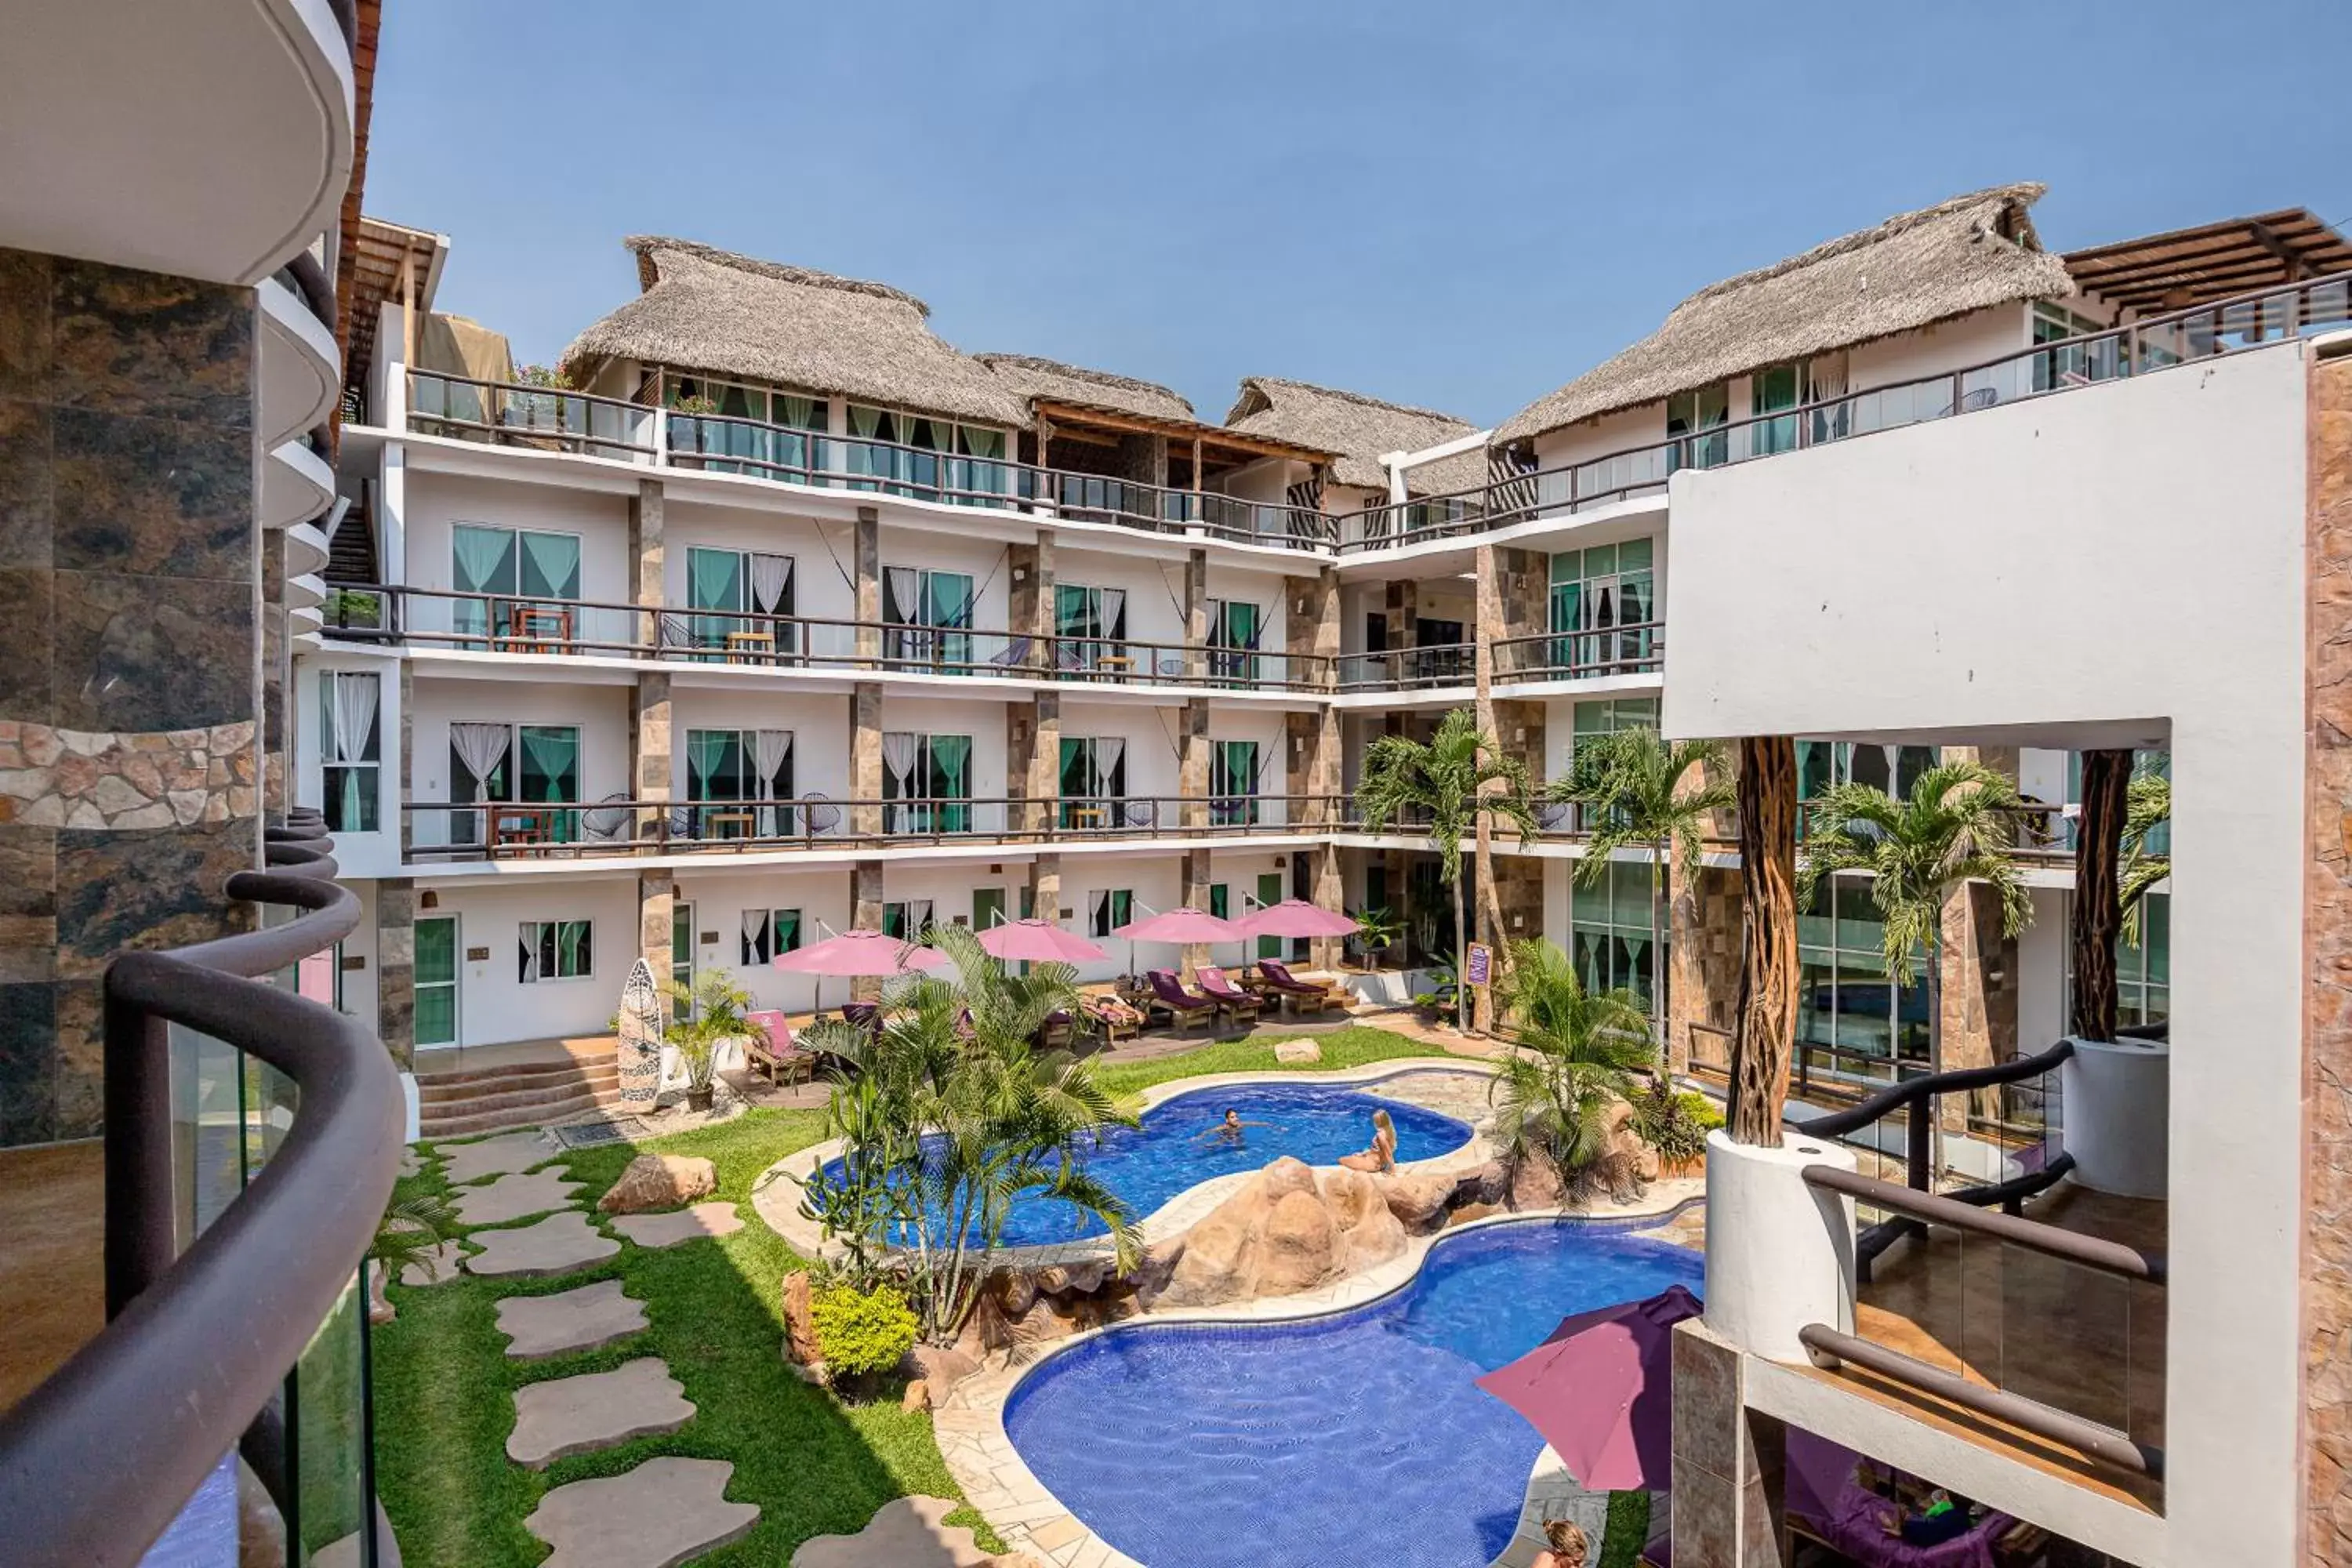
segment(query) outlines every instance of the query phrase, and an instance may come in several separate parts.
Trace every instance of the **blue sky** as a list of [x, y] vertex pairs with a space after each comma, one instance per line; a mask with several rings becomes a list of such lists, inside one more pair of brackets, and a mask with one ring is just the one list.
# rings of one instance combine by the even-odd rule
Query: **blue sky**
[[387, 7], [366, 189], [369, 212], [453, 237], [440, 304], [509, 333], [520, 358], [551, 361], [580, 329], [636, 291], [622, 235], [659, 232], [902, 287], [932, 305], [932, 327], [960, 349], [1033, 353], [1164, 382], [1221, 420], [1241, 375], [1265, 373], [1329, 384], [1494, 423], [1643, 334], [1695, 288], [1946, 195], [2018, 178], [2050, 184], [2035, 222], [2057, 250], [2292, 205], [2352, 223], [2337, 65], [2352, 51], [2352, 5], [2338, 0], [1881, 5], [1232, 4], [810, 5], [802, 0], [404, 0]]

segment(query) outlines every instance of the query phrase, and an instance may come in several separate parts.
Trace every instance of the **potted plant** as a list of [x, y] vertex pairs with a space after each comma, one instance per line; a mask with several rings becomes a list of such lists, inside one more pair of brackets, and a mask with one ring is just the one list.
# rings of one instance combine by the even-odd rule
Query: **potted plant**
[[1429, 972], [1430, 989], [1416, 994], [1412, 999], [1422, 1022], [1433, 1025], [1443, 1022], [1458, 1011], [1460, 997], [1459, 976], [1461, 966], [1458, 957], [1454, 960], [1439, 963]]
[[381, 599], [377, 594], [337, 587], [329, 595], [325, 612], [328, 624], [339, 627], [377, 628], [381, 626]]
[[460, 1229], [455, 1205], [443, 1195], [422, 1194], [394, 1199], [383, 1214], [368, 1254], [370, 1276], [369, 1312], [371, 1322], [383, 1323], [394, 1321], [394, 1310], [384, 1292], [385, 1284], [413, 1266], [423, 1268], [429, 1279], [438, 1279], [441, 1245], [457, 1238]]
[[687, 1083], [687, 1104], [691, 1110], [707, 1113], [715, 1103], [715, 1077], [719, 1053], [729, 1043], [745, 1038], [751, 1029], [745, 1017], [754, 1000], [719, 970], [704, 971], [690, 987], [672, 979], [667, 984], [673, 1016], [663, 1031], [665, 1043], [676, 1049]]
[[1704, 1165], [1707, 1134], [1724, 1122], [1704, 1094], [1676, 1089], [1664, 1078], [1654, 1078], [1648, 1089], [1633, 1098], [1628, 1122], [1633, 1131], [1656, 1152], [1663, 1175], [1681, 1175], [1694, 1173]]
[[1356, 949], [1366, 969], [1377, 971], [1381, 960], [1402, 934], [1402, 923], [1390, 908], [1381, 906], [1361, 908], [1349, 911], [1359, 929], [1349, 940]]
[[578, 429], [578, 422], [568, 417], [572, 412], [560, 394], [572, 389], [571, 380], [559, 369], [540, 364], [525, 363], [515, 366], [515, 385], [527, 389], [508, 395], [503, 424], [536, 431], [561, 432]]

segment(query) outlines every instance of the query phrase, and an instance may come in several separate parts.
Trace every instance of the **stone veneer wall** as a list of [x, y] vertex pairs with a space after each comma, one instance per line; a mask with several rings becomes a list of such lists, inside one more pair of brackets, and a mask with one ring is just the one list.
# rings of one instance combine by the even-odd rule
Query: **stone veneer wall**
[[257, 864], [262, 758], [255, 402], [257, 311], [253, 291], [18, 251], [0, 250], [0, 621], [9, 627], [8, 658], [0, 662], [0, 1145], [91, 1136], [102, 1131], [100, 975], [114, 952], [217, 937], [250, 919], [222, 899], [226, 876]]
[[1740, 958], [1742, 879], [1735, 868], [1701, 866], [1696, 883], [1684, 878], [1678, 866], [1669, 860], [1670, 931], [1668, 943], [1667, 1048], [1671, 1067], [1677, 1071], [1687, 1070], [1694, 1052], [1718, 1065], [1727, 1058], [1727, 1032], [1734, 1027]]
[[2336, 359], [2314, 366], [2308, 424], [2307, 617], [2307, 857], [2304, 882], [2307, 961], [2302, 1310], [2305, 1374], [2304, 1426], [2305, 1510], [2301, 1560], [2318, 1568], [2352, 1566], [2352, 360]]

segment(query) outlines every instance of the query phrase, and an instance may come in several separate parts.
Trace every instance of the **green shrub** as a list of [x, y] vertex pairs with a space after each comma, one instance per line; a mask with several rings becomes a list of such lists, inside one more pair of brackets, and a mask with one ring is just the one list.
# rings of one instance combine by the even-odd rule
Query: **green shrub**
[[856, 1378], [881, 1373], [895, 1368], [916, 1342], [918, 1317], [901, 1294], [886, 1284], [866, 1292], [843, 1283], [826, 1288], [812, 1296], [811, 1315], [819, 1348], [827, 1367], [836, 1375]]
[[1657, 1081], [1633, 1100], [1630, 1121], [1633, 1131], [1656, 1152], [1662, 1163], [1669, 1166], [1689, 1163], [1704, 1157], [1707, 1132], [1723, 1124], [1723, 1119], [1704, 1094], [1675, 1090], [1664, 1081]]

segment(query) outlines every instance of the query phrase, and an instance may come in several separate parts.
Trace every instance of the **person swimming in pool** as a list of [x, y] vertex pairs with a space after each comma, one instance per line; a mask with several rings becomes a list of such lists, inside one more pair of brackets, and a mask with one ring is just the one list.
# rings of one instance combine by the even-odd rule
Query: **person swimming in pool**
[[1222, 1120], [1199, 1135], [1195, 1141], [1220, 1140], [1228, 1147], [1245, 1147], [1245, 1131], [1251, 1128], [1267, 1128], [1279, 1131], [1284, 1130], [1275, 1124], [1259, 1121], [1246, 1121], [1241, 1118], [1237, 1110], [1230, 1107], [1224, 1110]]
[[1396, 1163], [1397, 1134], [1390, 1113], [1383, 1108], [1373, 1112], [1374, 1136], [1369, 1150], [1342, 1156], [1339, 1163], [1343, 1167], [1365, 1172], [1384, 1173], [1393, 1172]]

